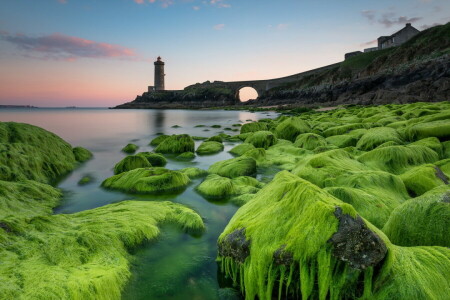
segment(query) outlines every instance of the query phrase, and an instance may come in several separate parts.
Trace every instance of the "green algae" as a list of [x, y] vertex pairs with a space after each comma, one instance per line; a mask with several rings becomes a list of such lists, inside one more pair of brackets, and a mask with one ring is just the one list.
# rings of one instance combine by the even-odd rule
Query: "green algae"
[[131, 155], [126, 157], [116, 164], [114, 168], [114, 174], [118, 174], [139, 168], [143, 168], [152, 167], [150, 163], [144, 156], [140, 155]]
[[145, 194], [152, 194], [164, 192], [174, 192], [184, 190], [190, 181], [189, 177], [183, 173], [177, 171], [173, 171], [159, 167], [154, 167], [152, 168], [140, 168], [118, 174], [106, 179], [101, 185], [106, 188], [118, 190], [130, 193]]
[[324, 137], [328, 137], [336, 135], [341, 135], [346, 134], [356, 129], [362, 129], [367, 128], [368, 124], [359, 123], [355, 123], [353, 124], [349, 124], [332, 127], [322, 132]]
[[405, 146], [392, 146], [374, 149], [359, 156], [358, 161], [359, 161], [372, 168], [381, 170], [396, 174], [401, 174], [411, 167], [427, 163], [432, 163], [438, 160], [439, 158], [438, 154], [430, 148], [419, 145], [409, 145]]
[[135, 153], [138, 149], [139, 147], [137, 145], [131, 143], [127, 144], [124, 148], [123, 147], [121, 151], [126, 153], [129, 154]]
[[420, 123], [408, 127], [406, 131], [406, 135], [408, 139], [412, 141], [421, 139], [429, 137], [436, 137], [444, 141], [450, 139], [450, 119], [445, 120], [440, 120], [428, 122]]
[[93, 182], [94, 178], [93, 177], [89, 175], [86, 175], [81, 178], [80, 179], [77, 184], [81, 186], [86, 185]]
[[73, 153], [75, 157], [75, 160], [79, 162], [84, 162], [92, 158], [93, 156], [93, 154], [88, 150], [82, 147], [74, 147], [73, 149]]
[[206, 139], [205, 141], [212, 141], [216, 142], [221, 143], [223, 142], [223, 138], [222, 135], [217, 135]]
[[179, 160], [187, 160], [187, 161], [195, 159], [195, 153], [191, 152], [185, 152], [181, 154], [176, 157]]
[[[38, 127], [26, 124], [10, 122], [0, 122], [0, 180], [15, 181], [30, 179], [42, 182], [49, 182], [54, 180], [74, 169], [77, 163], [73, 148], [66, 142], [54, 134]], [[75, 153], [85, 153], [80, 147]], [[82, 161], [83, 156], [77, 158]]]
[[283, 139], [290, 140], [288, 141], [294, 142], [297, 136], [303, 133], [307, 133], [311, 131], [311, 129], [307, 123], [303, 120], [299, 118], [292, 117], [292, 118], [287, 119], [278, 124], [274, 130], [274, 132], [278, 138]]
[[261, 131], [265, 131], [269, 129], [267, 123], [263, 122], [254, 122], [250, 123], [247, 123], [242, 125], [240, 129], [240, 132], [241, 134], [254, 132]]
[[246, 143], [242, 143], [232, 148], [229, 152], [230, 153], [236, 156], [240, 156], [247, 152], [247, 151], [255, 149], [255, 148], [256, 147], [251, 144]]
[[186, 152], [195, 152], [195, 144], [193, 139], [189, 135], [185, 134], [175, 135], [170, 136], [163, 141], [156, 147], [155, 152], [160, 153], [176, 154], [180, 154]]
[[196, 189], [201, 195], [207, 198], [214, 199], [226, 199], [232, 195], [236, 194], [236, 190], [230, 178], [220, 176], [216, 174], [209, 174], [206, 178]]
[[258, 165], [264, 163], [265, 163], [266, 159], [267, 159], [266, 150], [263, 148], [255, 148], [244, 153], [241, 157], [247, 157], [252, 158], [256, 161]]
[[135, 155], [145, 157], [151, 165], [151, 166], [158, 167], [163, 167], [167, 164], [167, 160], [166, 159], [163, 155], [155, 153], [149, 152], [140, 152]]
[[190, 167], [186, 168], [178, 170], [180, 172], [186, 175], [191, 179], [199, 178], [208, 175], [208, 172], [205, 170], [199, 168], [193, 167]]
[[215, 163], [209, 167], [208, 172], [219, 175], [225, 177], [232, 178], [240, 176], [254, 176], [256, 173], [256, 163], [255, 159], [248, 157], [237, 157], [239, 158], [228, 159], [230, 160], [220, 161]]
[[257, 148], [262, 148], [267, 149], [271, 146], [277, 143], [277, 137], [272, 132], [268, 131], [258, 131], [246, 138], [245, 143], [250, 144]]
[[439, 157], [443, 157], [444, 153], [444, 149], [443, 144], [441, 144], [438, 138], [434, 137], [428, 137], [430, 138], [425, 138], [409, 144], [412, 145], [418, 145], [425, 146], [435, 151], [439, 156]]
[[202, 155], [206, 155], [215, 154], [219, 152], [223, 151], [224, 147], [222, 143], [215, 141], [205, 141], [200, 144], [196, 151], [197, 154]]
[[448, 186], [439, 186], [418, 197], [410, 200], [397, 207], [392, 213], [383, 230], [392, 242], [397, 245], [404, 246], [437, 246], [450, 247], [450, 191]]
[[340, 148], [343, 148], [351, 146], [356, 146], [357, 142], [358, 142], [358, 138], [355, 137], [350, 135], [336, 135], [328, 137], [326, 139], [327, 142], [336, 146]]
[[394, 142], [397, 144], [402, 144], [403, 142], [400, 136], [396, 130], [392, 128], [386, 127], [378, 127], [376, 128], [372, 128], [366, 131], [362, 136], [357, 143], [356, 147], [360, 149], [365, 151], [369, 151], [387, 142]]
[[327, 146], [328, 144], [326, 140], [320, 135], [312, 133], [304, 133], [306, 134], [302, 134], [298, 135], [294, 143], [295, 146], [298, 147], [303, 148], [307, 150], [313, 150], [319, 147]]
[[160, 144], [170, 136], [168, 135], [160, 135], [150, 141], [149, 145], [154, 146], [158, 146]]
[[448, 177], [436, 166], [432, 164], [425, 164], [410, 169], [404, 173], [400, 175], [400, 177], [404, 183], [411, 196], [415, 197], [423, 194], [439, 186], [448, 184]]

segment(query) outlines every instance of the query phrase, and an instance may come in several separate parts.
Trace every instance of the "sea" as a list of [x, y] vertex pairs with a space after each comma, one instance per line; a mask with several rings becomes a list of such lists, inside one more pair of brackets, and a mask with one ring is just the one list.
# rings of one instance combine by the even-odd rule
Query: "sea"
[[[129, 250], [131, 254], [131, 276], [122, 294], [122, 299], [198, 299], [240, 299], [240, 295], [220, 272], [216, 261], [218, 237], [238, 208], [227, 201], [208, 201], [196, 192], [195, 188], [203, 179], [196, 179], [182, 192], [174, 194], [154, 195], [134, 195], [106, 190], [101, 187], [102, 181], [113, 175], [113, 166], [127, 155], [120, 150], [130, 142], [139, 145], [139, 151], [152, 151], [153, 147], [148, 143], [161, 133], [170, 135], [186, 133], [192, 136], [210, 137], [223, 132], [231, 135], [240, 133], [224, 128], [237, 128], [233, 124], [242, 124], [264, 118], [276, 118], [277, 112], [256, 112], [217, 110], [121, 110], [102, 108], [2, 108], [0, 112], [0, 122], [18, 122], [36, 125], [56, 134], [74, 146], [81, 146], [87, 148], [94, 154], [93, 158], [59, 180], [55, 186], [63, 191], [64, 196], [59, 206], [54, 209], [54, 214], [68, 214], [90, 209], [125, 200], [156, 201], [171, 201], [191, 207], [201, 215], [204, 220], [207, 230], [203, 235], [196, 237], [183, 233], [171, 224], [162, 225], [160, 238]], [[209, 156], [197, 156], [193, 161], [185, 162], [169, 159], [166, 168], [174, 170], [190, 167], [206, 169], [216, 161], [233, 158], [228, 151], [238, 143], [224, 142], [225, 151]], [[95, 180], [90, 184], [79, 186], [78, 181], [85, 175], [91, 175]], [[211, 125], [221, 125], [221, 128], [212, 128]], [[197, 147], [202, 141], [195, 141]], [[198, 125], [206, 125], [203, 127], [194, 127]]]

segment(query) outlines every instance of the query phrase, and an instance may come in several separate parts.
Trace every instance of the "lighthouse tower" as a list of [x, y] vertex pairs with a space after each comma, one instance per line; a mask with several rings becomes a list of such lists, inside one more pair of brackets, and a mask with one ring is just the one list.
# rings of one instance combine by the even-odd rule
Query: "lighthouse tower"
[[164, 79], [165, 76], [164, 71], [164, 67], [165, 63], [162, 61], [160, 56], [156, 59], [158, 60], [154, 62], [155, 69], [154, 78], [154, 90], [157, 91], [161, 91], [165, 90], [165, 86]]

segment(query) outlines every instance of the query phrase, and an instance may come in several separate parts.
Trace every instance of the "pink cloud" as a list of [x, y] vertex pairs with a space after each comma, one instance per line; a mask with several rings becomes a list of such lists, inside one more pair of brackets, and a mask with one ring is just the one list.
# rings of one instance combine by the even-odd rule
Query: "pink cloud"
[[123, 46], [89, 40], [77, 37], [65, 35], [59, 33], [55, 33], [50, 35], [38, 37], [27, 36], [23, 34], [11, 35], [3, 34], [0, 38], [13, 44], [25, 52], [24, 55], [31, 57], [42, 59], [60, 60], [73, 61], [79, 58], [113, 58], [131, 60], [144, 60], [132, 50]]
[[211, 0], [208, 2], [212, 5], [214, 5], [220, 8], [229, 8], [232, 6], [230, 5], [226, 3], [225, 4], [225, 0]]
[[218, 24], [214, 26], [213, 25], [213, 29], [218, 30], [223, 30], [225, 26], [225, 24]]

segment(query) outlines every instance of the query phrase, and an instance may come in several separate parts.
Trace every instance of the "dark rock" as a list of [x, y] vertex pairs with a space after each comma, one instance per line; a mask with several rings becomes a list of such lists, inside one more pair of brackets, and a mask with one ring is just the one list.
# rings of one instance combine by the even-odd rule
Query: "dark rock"
[[435, 166], [435, 172], [437, 173], [435, 173], [437, 177], [443, 181], [444, 183], [448, 185], [449, 183], [448, 178], [439, 167]]
[[293, 256], [292, 252], [285, 250], [286, 245], [283, 245], [275, 251], [273, 255], [273, 261], [278, 265], [291, 265], [293, 262]]
[[0, 223], [0, 228], [6, 231], [7, 233], [8, 231], [8, 233], [13, 231], [9, 225], [5, 223], [1, 222]]
[[442, 202], [445, 203], [450, 203], [450, 191], [446, 193], [445, 193], [442, 198]]
[[242, 229], [237, 229], [231, 233], [227, 236], [220, 242], [218, 246], [219, 250], [219, 254], [224, 257], [229, 257], [233, 258], [237, 262], [243, 263], [250, 253], [250, 240], [247, 240], [245, 234], [245, 228], [240, 228]]
[[385, 256], [387, 252], [387, 248], [381, 238], [369, 229], [364, 222], [359, 216], [356, 219], [347, 214], [343, 214], [341, 207], [337, 207], [334, 214], [339, 221], [339, 226], [338, 231], [327, 241], [333, 244], [332, 254], [338, 259], [347, 263], [353, 268], [361, 270], [379, 263]]

